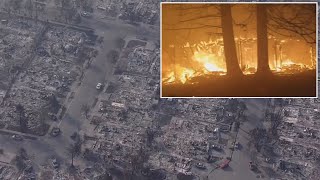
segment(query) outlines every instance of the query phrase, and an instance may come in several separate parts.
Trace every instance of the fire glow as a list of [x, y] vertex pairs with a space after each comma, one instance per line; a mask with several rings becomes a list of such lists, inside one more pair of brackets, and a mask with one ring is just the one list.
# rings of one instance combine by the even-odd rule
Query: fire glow
[[215, 55], [207, 53], [201, 52], [195, 52], [194, 56], [194, 60], [201, 64], [202, 64], [206, 71], [211, 72], [226, 72], [226, 66], [224, 60], [219, 60]]
[[[178, 64], [172, 65], [164, 74], [162, 81], [166, 84], [171, 83], [179, 83], [184, 84], [190, 82], [190, 80], [196, 77], [209, 75], [222, 76], [227, 74], [226, 64], [225, 60], [222, 56], [223, 52], [219, 51], [215, 53], [209, 48], [205, 48], [211, 43], [200, 42], [202, 43], [193, 46], [198, 50], [194, 52], [188, 63], [182, 65]], [[312, 67], [302, 63], [297, 63], [291, 59], [285, 59], [278, 66], [274, 66], [271, 62], [270, 64], [270, 68], [274, 73], [285, 74], [292, 74], [306, 70], [312, 69]], [[256, 63], [253, 63], [251, 59], [251, 61], [246, 61], [245, 66], [242, 70], [244, 75], [254, 75], [257, 71]], [[188, 48], [192, 45], [188, 44], [184, 48]], [[210, 44], [215, 44], [214, 42]]]
[[[170, 72], [165, 75], [163, 79], [164, 84], [165, 83], [172, 83], [179, 82], [183, 84], [187, 83], [186, 82], [194, 77], [216, 72], [220, 75], [225, 75], [226, 73], [226, 66], [224, 60], [217, 57], [214, 54], [199, 51], [195, 52], [192, 58], [193, 62], [192, 61], [193, 67], [184, 67], [180, 65], [175, 65]], [[195, 68], [195, 67], [199, 67], [200, 68]]]
[[193, 69], [180, 66], [181, 65], [176, 65], [174, 68], [174, 70], [167, 74], [163, 79], [164, 82], [167, 83], [172, 83], [177, 81], [184, 84], [185, 83], [190, 79], [196, 75], [195, 71]]

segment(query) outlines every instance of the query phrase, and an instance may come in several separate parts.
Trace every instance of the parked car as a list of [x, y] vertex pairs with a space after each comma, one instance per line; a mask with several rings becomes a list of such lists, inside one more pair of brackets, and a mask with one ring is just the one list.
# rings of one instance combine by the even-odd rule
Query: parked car
[[51, 136], [55, 137], [59, 135], [61, 132], [60, 128], [55, 127], [51, 130], [51, 134], [50, 132]]
[[229, 140], [228, 143], [227, 147], [231, 150], [234, 150], [234, 146], [235, 144], [234, 140]]
[[97, 91], [98, 90], [101, 90], [103, 86], [102, 83], [98, 83], [96, 86]]
[[57, 159], [54, 158], [52, 161], [52, 166], [56, 169], [58, 169], [60, 165], [59, 164], [57, 160]]
[[196, 163], [195, 166], [196, 167], [199, 169], [206, 169], [206, 166], [202, 163]]
[[250, 170], [254, 171], [256, 169], [256, 165], [251, 161], [250, 160], [249, 165]]
[[23, 139], [23, 137], [19, 135], [13, 135], [12, 138], [13, 139], [17, 141], [22, 141]]
[[240, 145], [239, 141], [238, 143], [237, 141], [234, 146], [235, 149], [239, 149]]
[[222, 147], [218, 145], [212, 145], [212, 148], [217, 151], [222, 151]]
[[91, 17], [91, 14], [88, 12], [86, 12], [84, 11], [80, 13], [82, 17]]

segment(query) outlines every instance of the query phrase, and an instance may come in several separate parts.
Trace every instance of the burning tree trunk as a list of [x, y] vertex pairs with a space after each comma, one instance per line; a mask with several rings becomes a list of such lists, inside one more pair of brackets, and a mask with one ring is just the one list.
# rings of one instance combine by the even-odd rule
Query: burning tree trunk
[[233, 28], [232, 21], [233, 23], [231, 12], [231, 6], [228, 4], [223, 4], [225, 5], [221, 5], [221, 19], [222, 31], [224, 47], [225, 58], [226, 60], [227, 73], [228, 75], [237, 77], [242, 76], [242, 72], [239, 66], [236, 50], [234, 36]]
[[267, 22], [268, 21], [266, 5], [257, 5], [257, 50], [258, 54], [257, 71], [257, 75], [259, 76], [263, 76], [270, 75], [271, 73], [270, 66], [269, 68], [268, 53], [268, 41]]

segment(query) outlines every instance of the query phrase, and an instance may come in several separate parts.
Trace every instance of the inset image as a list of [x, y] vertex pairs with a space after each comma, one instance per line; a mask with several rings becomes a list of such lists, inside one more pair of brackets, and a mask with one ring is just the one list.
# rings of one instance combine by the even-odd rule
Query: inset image
[[229, 3], [161, 3], [161, 97], [317, 97], [317, 42], [318, 11], [317, 3]]

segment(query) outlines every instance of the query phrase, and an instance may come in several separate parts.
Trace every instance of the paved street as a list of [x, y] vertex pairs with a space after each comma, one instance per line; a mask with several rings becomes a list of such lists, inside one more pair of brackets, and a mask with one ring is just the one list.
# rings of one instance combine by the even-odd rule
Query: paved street
[[[92, 128], [89, 123], [82, 114], [81, 109], [81, 105], [86, 104], [91, 105], [99, 93], [95, 88], [96, 84], [99, 82], [107, 82], [110, 77], [112, 77], [113, 69], [113, 64], [107, 60], [106, 56], [109, 51], [115, 48], [114, 45], [114, 39], [118, 37], [135, 37], [137, 33], [142, 30], [129, 24], [123, 24], [118, 21], [106, 22], [102, 20], [92, 20], [94, 19], [86, 20], [82, 21], [83, 26], [89, 27], [94, 29], [97, 35], [105, 37], [102, 46], [97, 57], [92, 62], [89, 68], [85, 72], [85, 74], [81, 84], [75, 91], [74, 97], [69, 105], [68, 104], [67, 110], [62, 120], [57, 123], [63, 133], [57, 137], [51, 137], [48, 133], [46, 136], [40, 137], [36, 140], [24, 139], [22, 142], [13, 140], [10, 135], [0, 135], [0, 139], [1, 145], [6, 153], [14, 155], [14, 154], [18, 149], [23, 147], [31, 157], [35, 164], [34, 168], [39, 168], [36, 164], [42, 165], [48, 161], [48, 159], [54, 156], [61, 162], [70, 162], [72, 157], [68, 154], [67, 149], [72, 142], [70, 136], [75, 132], [79, 132], [83, 129]], [[158, 38], [158, 34], [148, 37], [150, 39]], [[75, 163], [81, 165], [76, 158]], [[155, 33], [147, 33], [144, 35], [153, 34]]]
[[251, 160], [251, 155], [249, 149], [246, 147], [249, 142], [249, 137], [247, 133], [252, 129], [256, 127], [262, 127], [261, 119], [264, 118], [265, 109], [267, 100], [265, 99], [247, 99], [243, 101], [246, 103], [248, 110], [247, 108], [246, 114], [248, 121], [242, 125], [240, 130], [238, 134], [237, 141], [242, 145], [239, 150], [235, 150], [232, 157], [232, 160], [229, 167], [224, 170], [218, 169], [215, 170], [210, 174], [209, 179], [216, 180], [237, 180], [235, 179], [247, 180], [264, 179], [262, 178], [257, 178], [257, 174], [251, 171], [249, 167], [249, 163]]

